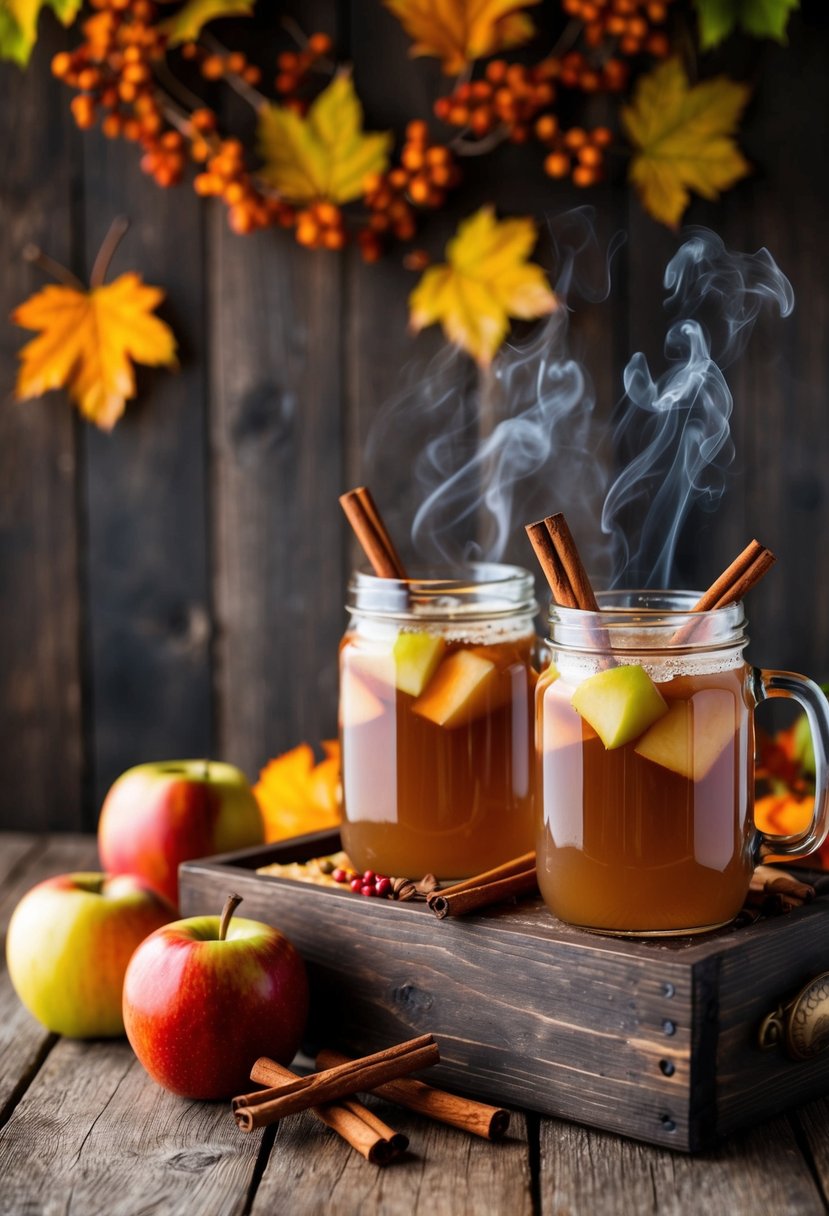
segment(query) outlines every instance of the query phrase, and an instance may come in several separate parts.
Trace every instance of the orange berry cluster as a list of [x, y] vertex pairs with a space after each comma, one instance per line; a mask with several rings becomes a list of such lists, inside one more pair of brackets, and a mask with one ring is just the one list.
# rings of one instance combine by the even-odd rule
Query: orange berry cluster
[[469, 129], [477, 137], [483, 137], [498, 126], [507, 128], [511, 141], [522, 144], [529, 138], [532, 120], [555, 101], [555, 90], [552, 80], [557, 71], [557, 61], [550, 59], [544, 60], [532, 67], [497, 59], [487, 65], [484, 79], [462, 83], [450, 95], [439, 98], [434, 105], [435, 116], [449, 125]]
[[325, 33], [316, 33], [310, 36], [304, 48], [296, 52], [287, 51], [280, 54], [277, 60], [278, 73], [275, 78], [274, 85], [277, 92], [284, 97], [295, 94], [307, 84], [310, 73], [318, 67], [320, 60], [328, 59], [333, 49], [332, 39]]
[[624, 60], [616, 57], [609, 58], [598, 64], [594, 64], [585, 54], [579, 51], [570, 51], [562, 57], [558, 65], [558, 80], [563, 87], [588, 93], [605, 92], [611, 93], [623, 91], [627, 87], [630, 71], [628, 63]]
[[344, 248], [347, 242], [347, 236], [343, 215], [339, 205], [325, 200], [312, 203], [305, 209], [297, 212], [295, 237], [298, 243], [309, 248], [322, 248], [336, 251]]
[[208, 51], [196, 43], [190, 42], [183, 45], [182, 54], [185, 59], [195, 61], [203, 78], [209, 81], [218, 81], [229, 75], [241, 78], [248, 84], [254, 87], [260, 83], [262, 75], [260, 68], [250, 62], [242, 52], [236, 51], [221, 54]]
[[412, 240], [416, 230], [416, 208], [433, 209], [441, 207], [445, 203], [447, 192], [459, 183], [460, 173], [453, 154], [447, 146], [431, 142], [427, 124], [420, 119], [407, 124], [405, 142], [401, 150], [399, 164], [384, 174], [374, 174], [365, 181], [364, 200], [371, 213], [367, 228], [358, 233], [357, 239], [364, 259], [369, 262], [378, 260], [382, 253], [383, 238], [391, 235], [402, 241]]
[[605, 153], [613, 138], [610, 128], [600, 126], [588, 131], [580, 127], [572, 127], [565, 131], [560, 130], [557, 118], [547, 113], [537, 120], [535, 133], [539, 140], [547, 146], [549, 150], [544, 162], [545, 173], [556, 180], [570, 176], [574, 185], [581, 187], [588, 187], [596, 184], [603, 179]]
[[[238, 139], [215, 140], [215, 149], [207, 158], [205, 168], [194, 180], [194, 188], [199, 195], [221, 197], [228, 207], [228, 222], [233, 231], [239, 234], [245, 234], [277, 224], [290, 227], [294, 221], [294, 210], [279, 200], [268, 198], [257, 189], [245, 167], [243, 146]], [[201, 119], [201, 134], [210, 134], [204, 129], [208, 120]], [[206, 112], [198, 111], [192, 116], [194, 124], [198, 115]]]
[[97, 11], [82, 24], [84, 42], [73, 52], [61, 52], [54, 56], [51, 66], [54, 76], [80, 92], [71, 102], [71, 110], [78, 126], [83, 129], [91, 128], [100, 116], [103, 133], [110, 138], [121, 136], [141, 144], [146, 153], [154, 152], [157, 171], [151, 169], [160, 185], [169, 185], [180, 178], [184, 162], [181, 138], [167, 139], [177, 133], [168, 131], [157, 100], [152, 65], [164, 55], [166, 38], [155, 25], [157, 10], [151, 0], [90, 0], [91, 7]]
[[671, 0], [563, 0], [562, 7], [567, 14], [583, 22], [585, 42], [592, 47], [600, 46], [608, 37], [618, 39], [618, 50], [627, 57], [645, 53], [661, 58], [669, 53], [669, 44], [665, 31], [653, 28], [664, 25]]

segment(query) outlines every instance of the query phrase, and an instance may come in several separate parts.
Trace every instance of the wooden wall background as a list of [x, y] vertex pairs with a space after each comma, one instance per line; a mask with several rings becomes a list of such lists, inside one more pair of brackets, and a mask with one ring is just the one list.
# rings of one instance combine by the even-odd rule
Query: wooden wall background
[[[362, 477], [365, 434], [411, 358], [424, 359], [441, 345], [437, 333], [413, 340], [406, 330], [406, 296], [413, 280], [394, 260], [366, 268], [357, 257], [305, 253], [283, 232], [240, 238], [228, 232], [222, 208], [201, 204], [188, 188], [161, 192], [138, 169], [135, 148], [74, 130], [66, 90], [49, 76], [49, 58], [74, 39], [45, 17], [41, 42], [27, 73], [0, 64], [0, 745], [0, 827], [92, 829], [107, 785], [126, 767], [141, 760], [210, 754], [233, 760], [254, 777], [267, 758], [302, 739], [319, 740], [335, 730], [336, 645], [344, 624], [344, 584], [353, 558], [336, 495]], [[758, 171], [717, 205], [695, 202], [686, 219], [714, 227], [733, 248], [770, 247], [798, 295], [795, 315], [758, 340], [731, 374], [738, 463], [717, 521], [685, 535], [680, 556], [684, 582], [702, 584], [754, 533], [779, 552], [779, 566], [751, 599], [753, 657], [829, 678], [829, 427], [829, 265], [826, 255], [829, 122], [829, 14], [823, 0], [807, 0], [791, 26], [789, 47], [744, 42], [727, 46], [711, 63], [753, 80], [757, 89], [742, 141]], [[2, 319], [43, 280], [19, 255], [32, 240], [84, 278], [111, 218], [122, 211], [134, 220], [112, 269], [136, 268], [169, 292], [163, 311], [181, 340], [181, 372], [142, 374], [140, 398], [109, 437], [78, 421], [59, 393], [23, 406], [11, 401], [16, 352], [26, 336]], [[605, 415], [618, 397], [622, 365], [631, 351], [642, 348], [658, 362], [663, 332], [660, 273], [679, 238], [649, 221], [619, 181], [591, 193], [601, 234], [627, 230], [610, 301], [574, 316], [574, 331], [592, 371]], [[406, 37], [378, 0], [298, 0], [285, 6], [310, 30], [327, 29], [351, 58], [370, 127], [381, 128], [428, 112], [439, 72], [429, 61], [410, 62]], [[507, 148], [492, 171], [491, 195], [508, 211], [542, 214], [589, 201], [570, 187], [542, 180], [526, 153]], [[395, 505], [400, 466], [412, 453], [390, 451], [374, 490], [399, 529], [411, 503]], [[436, 215], [426, 239], [437, 249], [457, 216]], [[458, 195], [457, 210], [473, 209], [484, 166]]]

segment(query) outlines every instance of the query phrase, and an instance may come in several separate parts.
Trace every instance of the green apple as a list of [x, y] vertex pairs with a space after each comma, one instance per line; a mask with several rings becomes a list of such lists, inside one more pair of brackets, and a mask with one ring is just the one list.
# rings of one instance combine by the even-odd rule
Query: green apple
[[655, 721], [667, 712], [667, 704], [643, 668], [634, 664], [609, 668], [585, 679], [576, 690], [570, 703], [597, 733], [608, 750], [617, 748], [637, 738]]
[[116, 1036], [123, 1033], [122, 992], [124, 977], [132, 953], [148, 935], [171, 920], [176, 912], [140, 879], [129, 874], [111, 878], [101, 873], [72, 873], [47, 879], [30, 890], [17, 905], [9, 925], [6, 948], [9, 976], [22, 1003], [49, 1031], [77, 1038]]
[[431, 679], [440, 663], [446, 648], [446, 642], [442, 637], [423, 632], [404, 632], [399, 633], [393, 649], [395, 664], [395, 681], [398, 689], [414, 697], [419, 697]]
[[735, 702], [731, 693], [721, 689], [709, 689], [696, 692], [692, 701], [678, 701], [640, 738], [635, 748], [637, 754], [684, 777], [697, 781], [703, 780], [734, 737], [736, 726]]
[[442, 727], [451, 728], [464, 725], [490, 711], [504, 699], [503, 690], [499, 689], [498, 668], [494, 662], [473, 650], [464, 649], [453, 652], [444, 659], [424, 692], [411, 706], [414, 712]]

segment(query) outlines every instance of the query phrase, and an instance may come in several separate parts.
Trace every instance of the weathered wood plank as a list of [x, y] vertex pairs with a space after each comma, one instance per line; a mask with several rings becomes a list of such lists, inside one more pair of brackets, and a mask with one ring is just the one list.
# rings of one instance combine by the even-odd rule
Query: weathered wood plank
[[243, 1212], [258, 1153], [261, 1134], [239, 1135], [226, 1103], [195, 1103], [175, 1098], [150, 1080], [125, 1041], [80, 1042], [60, 1039], [0, 1135], [0, 1168], [3, 1177], [2, 1202], [7, 1212], [57, 1216], [72, 1211], [132, 1216], [137, 1212], [189, 1216], [195, 1211], [210, 1216], [231, 1216]]
[[6, 321], [11, 310], [48, 281], [41, 270], [28, 266], [20, 255], [28, 242], [37, 244], [66, 266], [73, 262], [72, 222], [73, 160], [77, 138], [68, 110], [66, 89], [49, 75], [49, 60], [67, 41], [55, 22], [47, 19], [29, 70], [24, 75], [13, 63], [0, 63], [0, 262], [3, 266], [0, 292], [0, 577], [0, 734], [8, 746], [0, 799], [0, 826], [43, 830], [81, 828], [83, 760], [79, 590], [75, 476], [76, 464], [75, 423], [65, 395], [51, 394], [42, 400], [17, 404], [11, 401], [19, 347], [30, 338]]
[[485, 1212], [527, 1216], [533, 1211], [525, 1117], [514, 1113], [508, 1138], [495, 1144], [419, 1117], [392, 1105], [367, 1098], [383, 1120], [410, 1138], [410, 1149], [406, 1156], [383, 1170], [368, 1163], [333, 1132], [308, 1113], [282, 1122], [254, 1199], [251, 1216], [290, 1210], [298, 1216], [313, 1216], [325, 1210], [346, 1216], [375, 1212], [388, 1216], [412, 1216], [413, 1212], [437, 1216], [477, 1216]]
[[807, 1150], [828, 1207], [829, 1201], [829, 1100], [821, 1099], [800, 1108], [790, 1116], [792, 1123], [801, 1130], [801, 1147]]
[[189, 185], [163, 192], [139, 170], [137, 147], [90, 132], [84, 141], [87, 259], [90, 266], [113, 217], [127, 213], [133, 223], [114, 258], [110, 278], [127, 269], [140, 269], [146, 282], [163, 287], [168, 297], [160, 312], [172, 325], [180, 345], [181, 371], [146, 371], [139, 376], [140, 395], [109, 436], [87, 426], [84, 431], [88, 532], [86, 624], [92, 671], [94, 789], [89, 826], [94, 826], [105, 791], [122, 770], [140, 761], [210, 755], [212, 736], [206, 462], [206, 373], [208, 354], [203, 318], [202, 210]]
[[716, 1151], [696, 1157], [687, 1157], [553, 1120], [542, 1120], [540, 1131], [540, 1182], [541, 1216], [630, 1216], [631, 1212], [641, 1216], [685, 1216], [692, 1211], [734, 1215], [773, 1211], [777, 1216], [822, 1216], [827, 1209], [787, 1120], [780, 1118], [733, 1139]]
[[15, 906], [24, 893], [39, 881], [53, 874], [79, 869], [95, 868], [97, 864], [97, 851], [94, 839], [89, 837], [41, 837], [35, 847], [19, 852], [27, 839], [31, 842], [34, 838], [3, 836], [0, 855], [4, 861], [18, 853], [18, 863], [0, 876], [0, 1125], [4, 1122], [17, 1097], [25, 1088], [54, 1039], [22, 1006], [13, 990], [6, 966], [3, 945], [8, 921]]
[[45, 842], [44, 838], [22, 833], [4, 833], [0, 837], [0, 888], [10, 880], [11, 875], [31, 856], [42, 849]]

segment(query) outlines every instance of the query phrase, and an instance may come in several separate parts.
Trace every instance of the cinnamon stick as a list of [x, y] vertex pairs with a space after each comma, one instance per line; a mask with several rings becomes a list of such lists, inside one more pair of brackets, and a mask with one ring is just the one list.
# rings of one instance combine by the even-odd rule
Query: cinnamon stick
[[345, 1097], [430, 1066], [439, 1061], [439, 1052], [432, 1035], [424, 1035], [374, 1054], [322, 1072], [284, 1082], [274, 1087], [233, 1098], [232, 1108], [237, 1124], [245, 1133], [272, 1123], [286, 1116]]
[[551, 590], [554, 600], [563, 607], [574, 608], [578, 607], [572, 586], [561, 562], [546, 525], [546, 519], [526, 525], [525, 529]]
[[532, 851], [492, 869], [431, 894], [427, 899], [427, 905], [439, 920], [450, 916], [460, 916], [481, 908], [521, 895], [533, 893], [537, 889], [536, 856]]
[[599, 606], [582, 561], [566, 520], [562, 513], [557, 513], [551, 516], [546, 517], [544, 521], [552, 542], [570, 585], [577, 607], [585, 611], [598, 612]]
[[408, 576], [372, 496], [367, 487], [358, 487], [340, 496], [339, 501], [376, 575], [382, 578], [404, 579]]
[[[389, 1127], [355, 1098], [347, 1098], [340, 1101], [310, 1108], [314, 1116], [337, 1133], [352, 1147], [372, 1164], [385, 1165], [408, 1148], [408, 1138]], [[252, 1079], [272, 1087], [284, 1081], [297, 1079], [297, 1074], [278, 1063], [268, 1059], [267, 1081], [252, 1075]]]
[[745, 594], [770, 568], [776, 560], [772, 552], [754, 538], [709, 588], [693, 607], [692, 612], [701, 612], [725, 606], [742, 598]]
[[[699, 599], [690, 611], [696, 614], [724, 607], [743, 599], [747, 593], [767, 572], [776, 561], [774, 554], [754, 538]], [[687, 621], [671, 636], [670, 645], [682, 645], [688, 643], [699, 627], [699, 622]]]
[[[377, 1095], [406, 1108], [485, 1139], [498, 1140], [504, 1136], [509, 1126], [510, 1115], [507, 1110], [440, 1090], [412, 1078], [402, 1078], [377, 1087], [373, 1092]], [[328, 1068], [347, 1061], [350, 1057], [331, 1049], [324, 1049], [318, 1053], [316, 1060], [317, 1068]], [[252, 1079], [264, 1080], [252, 1073]]]

